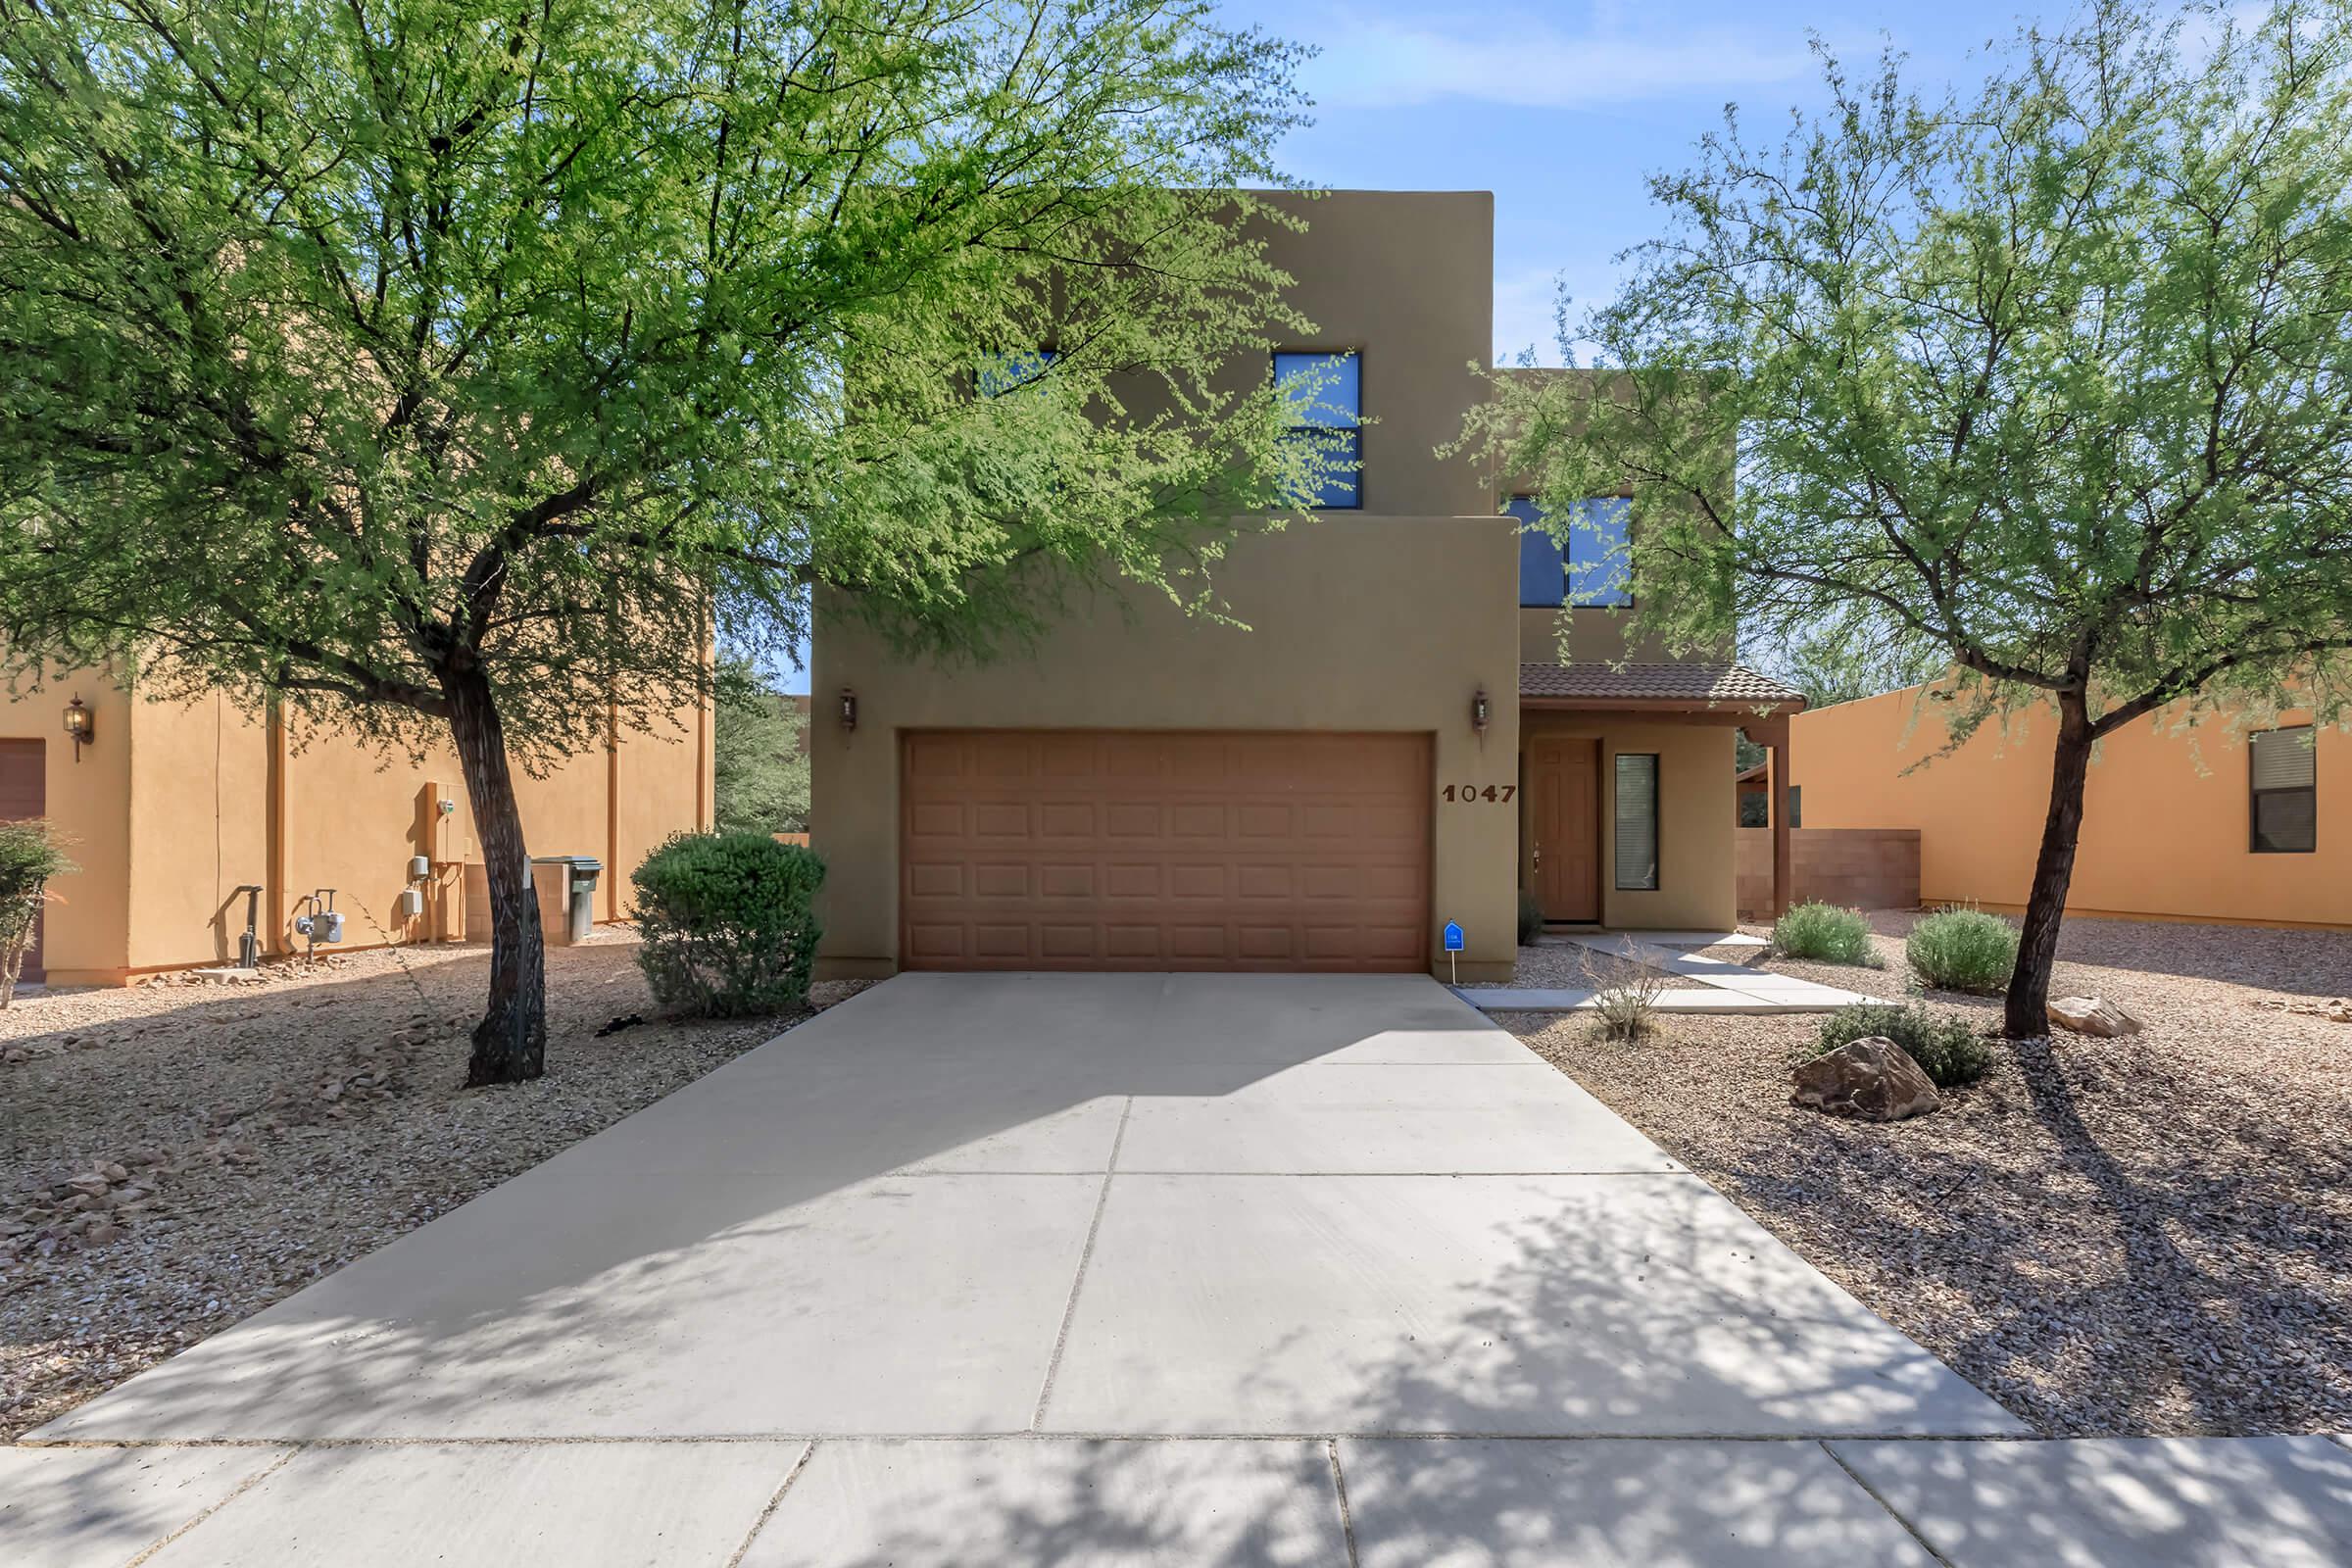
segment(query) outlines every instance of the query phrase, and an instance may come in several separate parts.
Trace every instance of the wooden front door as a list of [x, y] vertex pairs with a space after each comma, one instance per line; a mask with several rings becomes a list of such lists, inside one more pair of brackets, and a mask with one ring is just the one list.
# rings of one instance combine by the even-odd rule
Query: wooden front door
[[1527, 748], [1528, 785], [1533, 803], [1531, 857], [1535, 887], [1546, 920], [1596, 924], [1601, 916], [1599, 877], [1599, 742], [1589, 739], [1536, 739]]

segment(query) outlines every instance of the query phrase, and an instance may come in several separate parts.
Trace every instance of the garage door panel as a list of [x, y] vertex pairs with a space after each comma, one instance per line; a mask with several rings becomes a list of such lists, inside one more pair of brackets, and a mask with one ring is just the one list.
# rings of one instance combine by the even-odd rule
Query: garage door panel
[[1164, 734], [1070, 732], [921, 732], [904, 740], [902, 952], [909, 967], [1420, 969], [1427, 962], [1431, 754], [1428, 736], [1298, 733]]

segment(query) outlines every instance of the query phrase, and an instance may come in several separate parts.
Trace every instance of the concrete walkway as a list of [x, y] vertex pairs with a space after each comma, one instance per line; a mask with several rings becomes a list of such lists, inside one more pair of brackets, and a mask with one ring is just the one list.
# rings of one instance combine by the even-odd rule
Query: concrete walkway
[[2352, 1454], [2322, 1440], [2165, 1446], [2020, 1444], [2018, 1424], [1500, 1030], [1420, 978], [1130, 976], [904, 976], [860, 997], [0, 1452], [0, 1563], [17, 1564], [797, 1564], [1510, 1565], [1672, 1564], [1949, 1563], [2339, 1561], [2352, 1546]]
[[[1667, 987], [1652, 1001], [1656, 1012], [1749, 1015], [1827, 1013], [1851, 1004], [1885, 999], [1700, 956], [1690, 950], [1720, 947], [1765, 947], [1764, 940], [1739, 933], [1680, 932], [1574, 933], [1544, 940], [1584, 948], [1608, 958], [1627, 959], [1692, 984]], [[1485, 1012], [1592, 1010], [1597, 1005], [1592, 990], [1508, 986], [1454, 988], [1460, 999]]]

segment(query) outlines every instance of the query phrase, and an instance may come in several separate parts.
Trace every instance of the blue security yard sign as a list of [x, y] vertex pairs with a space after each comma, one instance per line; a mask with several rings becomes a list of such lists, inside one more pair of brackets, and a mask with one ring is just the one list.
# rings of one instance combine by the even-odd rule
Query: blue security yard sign
[[1448, 920], [1444, 927], [1443, 932], [1444, 951], [1454, 954], [1465, 950], [1465, 942], [1463, 928], [1456, 922]]

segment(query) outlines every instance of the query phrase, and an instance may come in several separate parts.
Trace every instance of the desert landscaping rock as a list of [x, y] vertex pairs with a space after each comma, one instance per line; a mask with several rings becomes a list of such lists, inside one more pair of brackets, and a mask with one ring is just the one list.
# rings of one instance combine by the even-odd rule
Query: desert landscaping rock
[[1942, 1102], [1935, 1085], [1902, 1047], [1882, 1036], [1857, 1039], [1794, 1068], [1792, 1102], [1831, 1113], [1879, 1122], [1897, 1121], [1938, 1110]]
[[2047, 1013], [2050, 1023], [2074, 1033], [2104, 1038], [2116, 1038], [2140, 1032], [2142, 1025], [2138, 1019], [2100, 998], [2070, 996], [2053, 999], [2048, 1004]]
[[[1500, 1013], [1499, 1020], [1868, 1304], [2046, 1435], [2187, 1436], [2352, 1432], [2352, 1053], [2325, 1006], [2352, 994], [2352, 945], [2341, 933], [2075, 918], [2063, 928], [2054, 991], [2106, 999], [2144, 1021], [2137, 1036], [2002, 1042], [1983, 1082], [1944, 1093], [1941, 1113], [1892, 1126], [1826, 1116], [1788, 1103], [1789, 1059], [1818, 1037], [1815, 1019], [1675, 1017], [1638, 1047], [1599, 1041], [1574, 1016]], [[1926, 1004], [1996, 1029], [2000, 1000], [1927, 993]], [[1874, 914], [1875, 944], [1897, 975], [1911, 914]], [[1770, 969], [1840, 985], [1852, 970], [1772, 959]], [[1721, 948], [1710, 956], [1754, 963], [1757, 951]]]
[[[0, 1013], [0, 1439], [9, 1439], [429, 1220], [770, 1038], [793, 1019], [654, 1023], [603, 1041], [593, 1031], [615, 1013], [652, 1012], [627, 931], [606, 930], [581, 946], [549, 952], [550, 1075], [528, 1085], [466, 1092], [462, 1087], [469, 1027], [486, 982], [485, 949], [380, 950], [265, 967], [258, 981], [233, 987], [166, 975], [141, 986], [38, 994]], [[857, 987], [819, 987], [818, 1002], [839, 1000]]]

